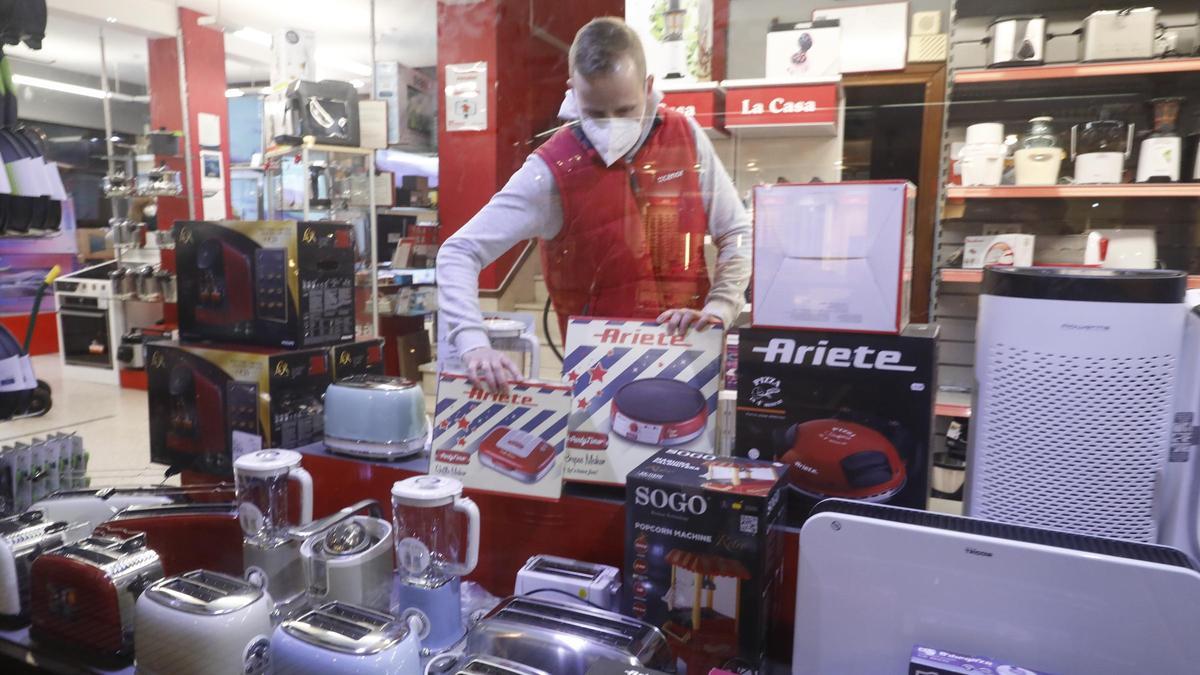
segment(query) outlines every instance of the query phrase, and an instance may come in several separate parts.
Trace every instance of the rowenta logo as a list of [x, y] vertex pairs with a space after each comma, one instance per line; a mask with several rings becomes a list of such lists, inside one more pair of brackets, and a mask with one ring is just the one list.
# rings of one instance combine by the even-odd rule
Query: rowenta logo
[[656, 183], [663, 183], [675, 180], [683, 176], [684, 172], [683, 170], [677, 170], [661, 175], [656, 178]]
[[804, 365], [904, 372], [915, 372], [917, 367], [900, 363], [904, 357], [901, 352], [892, 350], [877, 350], [867, 346], [849, 347], [828, 347], [828, 340], [821, 340], [815, 345], [797, 345], [795, 340], [783, 338], [770, 339], [767, 347], [754, 347], [752, 351], [763, 355], [764, 363], [792, 363], [798, 365]]

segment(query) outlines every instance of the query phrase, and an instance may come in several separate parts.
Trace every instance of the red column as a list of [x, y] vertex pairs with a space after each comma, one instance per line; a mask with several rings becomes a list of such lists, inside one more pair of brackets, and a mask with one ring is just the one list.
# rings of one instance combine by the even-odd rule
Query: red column
[[[439, 221], [442, 240], [461, 228], [507, 181], [541, 139], [533, 136], [557, 125], [556, 115], [567, 85], [567, 49], [578, 29], [593, 17], [608, 15], [623, 16], [624, 0], [532, 0], [485, 0], [471, 4], [438, 4], [438, 79], [443, 82], [446, 65], [482, 61], [488, 64], [488, 128], [484, 131], [446, 133], [445, 128], [445, 105], [439, 105]], [[497, 290], [517, 259], [519, 249], [515, 249], [481, 272], [480, 289]]]

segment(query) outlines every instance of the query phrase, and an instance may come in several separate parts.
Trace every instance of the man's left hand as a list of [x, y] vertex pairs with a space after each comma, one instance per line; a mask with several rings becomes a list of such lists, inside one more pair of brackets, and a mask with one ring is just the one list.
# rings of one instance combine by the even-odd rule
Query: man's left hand
[[685, 308], [667, 310], [657, 318], [658, 324], [665, 324], [669, 335], [686, 336], [691, 327], [702, 332], [713, 326], [723, 326], [722, 320], [715, 315], [697, 310]]

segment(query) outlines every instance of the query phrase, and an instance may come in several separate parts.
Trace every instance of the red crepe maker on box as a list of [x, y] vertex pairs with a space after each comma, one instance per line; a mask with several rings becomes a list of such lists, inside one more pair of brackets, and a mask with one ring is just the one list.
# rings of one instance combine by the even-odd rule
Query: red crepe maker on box
[[787, 430], [783, 439], [786, 450], [778, 460], [789, 465], [788, 478], [792, 486], [803, 493], [817, 499], [836, 497], [876, 502], [884, 501], [895, 495], [906, 482], [906, 469], [899, 451], [883, 434], [865, 425], [838, 419], [818, 419], [794, 425]]
[[537, 482], [550, 471], [557, 453], [553, 446], [538, 436], [516, 429], [501, 426], [493, 429], [479, 442], [479, 452], [480, 462], [485, 466], [516, 480], [527, 483]]
[[614, 434], [628, 440], [649, 445], [674, 446], [693, 440], [702, 434], [706, 426], [708, 414], [707, 404], [700, 390], [685, 382], [668, 378], [650, 378], [632, 381], [622, 386], [613, 397], [611, 427]]

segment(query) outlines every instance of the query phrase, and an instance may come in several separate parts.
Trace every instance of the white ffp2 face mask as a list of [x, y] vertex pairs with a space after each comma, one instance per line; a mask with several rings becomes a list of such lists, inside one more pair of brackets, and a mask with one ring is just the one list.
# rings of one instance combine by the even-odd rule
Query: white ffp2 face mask
[[607, 118], [595, 119], [584, 116], [581, 121], [584, 133], [607, 166], [612, 165], [631, 151], [641, 136], [643, 120], [627, 118]]

